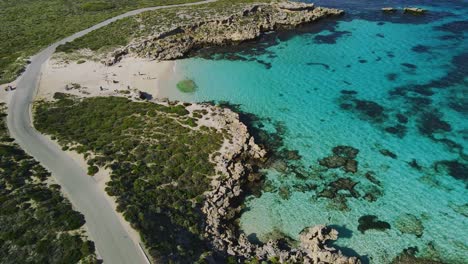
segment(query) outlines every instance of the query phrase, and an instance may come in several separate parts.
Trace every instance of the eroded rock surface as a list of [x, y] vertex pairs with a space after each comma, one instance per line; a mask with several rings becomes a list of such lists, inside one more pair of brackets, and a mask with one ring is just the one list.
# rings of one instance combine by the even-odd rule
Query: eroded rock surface
[[216, 15], [209, 15], [205, 20], [187, 24], [175, 25], [173, 28], [163, 32], [158, 32], [151, 36], [134, 40], [128, 45], [122, 48], [115, 50], [105, 61], [105, 65], [112, 65], [118, 62], [124, 56], [128, 54], [135, 54], [139, 56], [157, 60], [171, 60], [180, 58], [186, 56], [189, 52], [203, 47], [217, 45], [228, 45], [258, 38], [263, 33], [287, 27], [295, 27], [299, 25], [312, 22], [325, 17], [340, 15], [344, 12], [342, 10], [316, 7], [312, 4], [289, 2], [280, 2], [278, 3], [261, 3], [248, 5], [241, 11], [225, 17], [216, 17]]

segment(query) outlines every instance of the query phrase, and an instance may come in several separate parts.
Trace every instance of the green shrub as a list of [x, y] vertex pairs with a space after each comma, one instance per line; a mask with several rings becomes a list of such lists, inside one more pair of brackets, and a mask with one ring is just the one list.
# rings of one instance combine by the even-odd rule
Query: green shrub
[[96, 174], [99, 170], [100, 169], [96, 166], [89, 166], [88, 169], [88, 175], [92, 176]]

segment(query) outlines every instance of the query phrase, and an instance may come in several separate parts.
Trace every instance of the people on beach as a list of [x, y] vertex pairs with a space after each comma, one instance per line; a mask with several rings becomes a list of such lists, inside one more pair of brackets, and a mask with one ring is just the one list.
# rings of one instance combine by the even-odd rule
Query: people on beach
[[16, 90], [16, 87], [12, 86], [13, 85], [9, 85], [5, 87], [5, 91], [8, 91], [6, 92]]

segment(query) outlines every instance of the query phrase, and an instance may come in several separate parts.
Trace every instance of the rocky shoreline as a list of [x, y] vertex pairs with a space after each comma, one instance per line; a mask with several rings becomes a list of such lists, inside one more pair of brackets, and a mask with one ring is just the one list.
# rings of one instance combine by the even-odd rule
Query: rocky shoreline
[[266, 158], [267, 152], [256, 144], [254, 138], [249, 134], [248, 129], [240, 120], [238, 114], [229, 109], [223, 108], [217, 108], [217, 114], [211, 116], [220, 117], [214, 122], [216, 126], [225, 128], [232, 137], [228, 143], [229, 147], [224, 146], [221, 155], [216, 156], [213, 160], [216, 164], [216, 170], [225, 177], [217, 178], [212, 181], [212, 191], [206, 194], [206, 199], [202, 211], [206, 215], [205, 230], [205, 238], [209, 240], [214, 250], [243, 260], [253, 260], [266, 261], [275, 259], [281, 263], [325, 263], [352, 264], [361, 263], [358, 258], [345, 256], [337, 249], [327, 246], [328, 241], [337, 239], [338, 235], [337, 231], [322, 225], [306, 228], [300, 235], [300, 245], [296, 248], [292, 248], [276, 240], [271, 240], [262, 245], [250, 243], [245, 234], [239, 231], [235, 221], [241, 212], [246, 183], [254, 177], [255, 171], [254, 165]]
[[155, 60], [172, 60], [181, 58], [193, 51], [209, 46], [214, 46], [230, 45], [258, 38], [263, 33], [284, 28], [289, 28], [304, 24], [313, 22], [326, 17], [342, 15], [345, 11], [331, 8], [316, 7], [312, 4], [299, 3], [285, 1], [287, 2], [264, 3], [248, 4], [239, 11], [234, 11], [234, 14], [224, 17], [214, 17], [214, 15], [209, 15], [205, 20], [189, 24], [177, 25], [166, 31], [157, 33], [151, 36], [134, 40], [129, 44], [112, 52], [103, 62], [107, 65], [112, 65], [118, 62], [126, 55], [131, 54]]

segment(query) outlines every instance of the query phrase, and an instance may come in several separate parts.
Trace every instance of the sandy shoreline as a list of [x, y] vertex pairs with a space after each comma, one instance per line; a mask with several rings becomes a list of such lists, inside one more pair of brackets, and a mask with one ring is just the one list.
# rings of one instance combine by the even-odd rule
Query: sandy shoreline
[[161, 87], [161, 80], [166, 79], [173, 73], [174, 61], [164, 61], [160, 62], [140, 58], [128, 57], [117, 64], [112, 66], [107, 66], [99, 62], [87, 61], [80, 63], [76, 61], [65, 61], [59, 58], [51, 58], [43, 67], [43, 72], [39, 84], [36, 99], [51, 99], [56, 92], [64, 92], [77, 95], [84, 97], [101, 96], [107, 96], [125, 93], [126, 91], [135, 89], [149, 94], [153, 97], [158, 97]]

